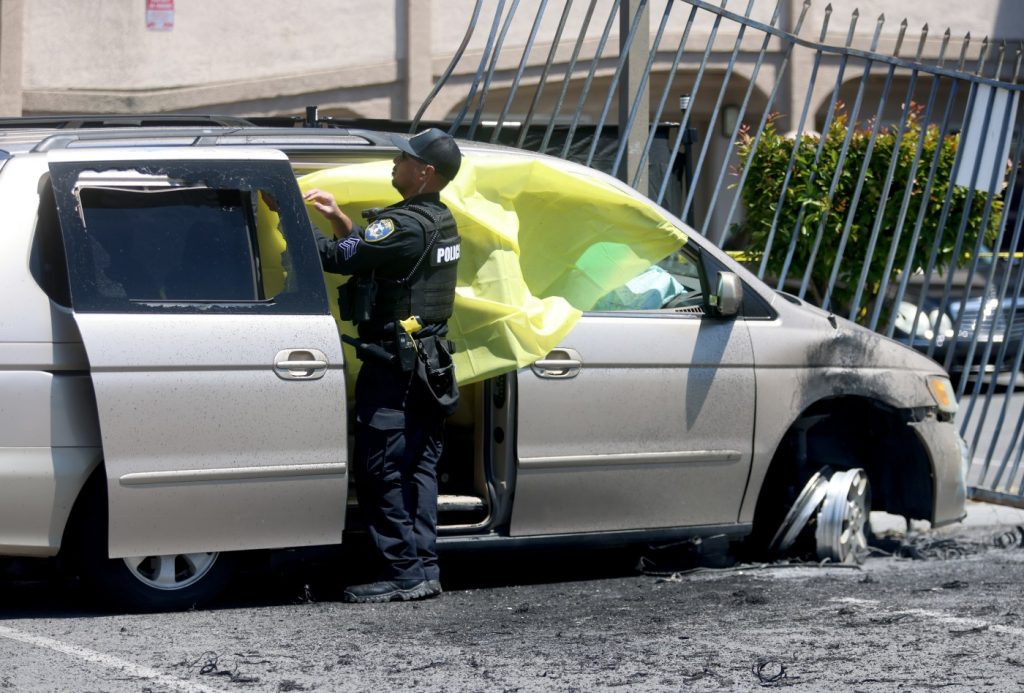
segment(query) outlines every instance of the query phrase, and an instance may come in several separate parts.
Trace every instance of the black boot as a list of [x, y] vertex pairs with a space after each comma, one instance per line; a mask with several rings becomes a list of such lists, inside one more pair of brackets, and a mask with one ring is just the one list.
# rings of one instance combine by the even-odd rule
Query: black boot
[[426, 598], [438, 594], [439, 590], [435, 592], [426, 580], [395, 580], [391, 581], [382, 581], [346, 587], [343, 593], [343, 600], [352, 603], [380, 603], [394, 601], [406, 601]]

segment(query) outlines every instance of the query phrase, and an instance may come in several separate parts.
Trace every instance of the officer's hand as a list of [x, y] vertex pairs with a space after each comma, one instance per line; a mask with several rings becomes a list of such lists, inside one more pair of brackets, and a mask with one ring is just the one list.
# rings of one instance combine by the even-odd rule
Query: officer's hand
[[307, 203], [311, 203], [314, 208], [330, 222], [336, 237], [343, 237], [351, 233], [353, 225], [350, 219], [340, 208], [334, 196], [329, 192], [313, 188], [304, 193], [303, 198]]
[[338, 204], [334, 196], [329, 192], [314, 188], [307, 191], [303, 196], [305, 201], [312, 204], [316, 210], [329, 219], [341, 217], [342, 213]]

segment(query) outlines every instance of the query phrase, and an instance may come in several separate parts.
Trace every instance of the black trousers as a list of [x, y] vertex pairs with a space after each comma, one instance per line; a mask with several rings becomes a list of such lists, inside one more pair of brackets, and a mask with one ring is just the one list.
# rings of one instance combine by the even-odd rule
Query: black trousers
[[371, 539], [383, 560], [381, 578], [387, 580], [410, 580], [439, 579], [436, 545], [437, 531], [437, 465], [442, 453], [444, 416], [440, 412], [412, 401], [410, 397], [410, 375], [391, 365], [365, 360], [356, 381], [356, 422], [353, 466], [358, 502]]

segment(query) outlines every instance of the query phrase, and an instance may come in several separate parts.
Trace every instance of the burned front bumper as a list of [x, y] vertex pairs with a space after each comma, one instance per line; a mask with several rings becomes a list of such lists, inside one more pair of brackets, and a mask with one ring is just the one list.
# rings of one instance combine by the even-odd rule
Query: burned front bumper
[[927, 420], [907, 424], [912, 428], [925, 449], [931, 464], [934, 497], [932, 506], [933, 513], [930, 519], [934, 528], [959, 521], [965, 516], [966, 486], [967, 473], [970, 462], [967, 447], [953, 423], [929, 417]]

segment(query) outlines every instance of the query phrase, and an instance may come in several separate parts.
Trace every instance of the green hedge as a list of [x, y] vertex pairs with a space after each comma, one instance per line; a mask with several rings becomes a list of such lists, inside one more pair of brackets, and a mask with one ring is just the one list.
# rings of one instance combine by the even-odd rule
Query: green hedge
[[[829, 280], [860, 173], [868, 149], [871, 126], [855, 127], [831, 204], [827, 196], [849, 128], [847, 114], [840, 112], [825, 135], [824, 147], [816, 168], [813, 164], [820, 137], [808, 134], [800, 136], [795, 162], [766, 267], [766, 279], [774, 282], [781, 273], [801, 208], [804, 212], [788, 279], [800, 281], [809, 262], [814, 241], [823, 214], [827, 218], [811, 275], [807, 298], [820, 304]], [[937, 234], [943, 234], [936, 269], [942, 271], [952, 263], [956, 238], [966, 208], [968, 188], [955, 185], [946, 224], [941, 230], [938, 225], [949, 184], [960, 135], [953, 134], [940, 141], [938, 126], [921, 127], [919, 107], [908, 108], [906, 127], [898, 150], [898, 157], [858, 314], [862, 321], [879, 290], [919, 138], [924, 137], [924, 145], [912, 187], [911, 197], [889, 283], [891, 288], [907, 258], [935, 148], [942, 146], [912, 266], [925, 269]], [[748, 243], [749, 253], [759, 260], [767, 243], [787, 167], [795, 141], [778, 133], [772, 121], [768, 123], [754, 152], [752, 134], [746, 131], [737, 146], [742, 167], [752, 155], [753, 160], [742, 194], [747, 218], [733, 230]], [[848, 313], [866, 256], [874, 223], [881, 206], [883, 191], [896, 140], [897, 127], [881, 128], [876, 138], [830, 303], [833, 311]], [[982, 225], [987, 194], [973, 192], [960, 254], [955, 260], [958, 267], [968, 262]], [[1000, 195], [993, 202], [984, 233], [989, 244], [995, 238], [1003, 205]]]

